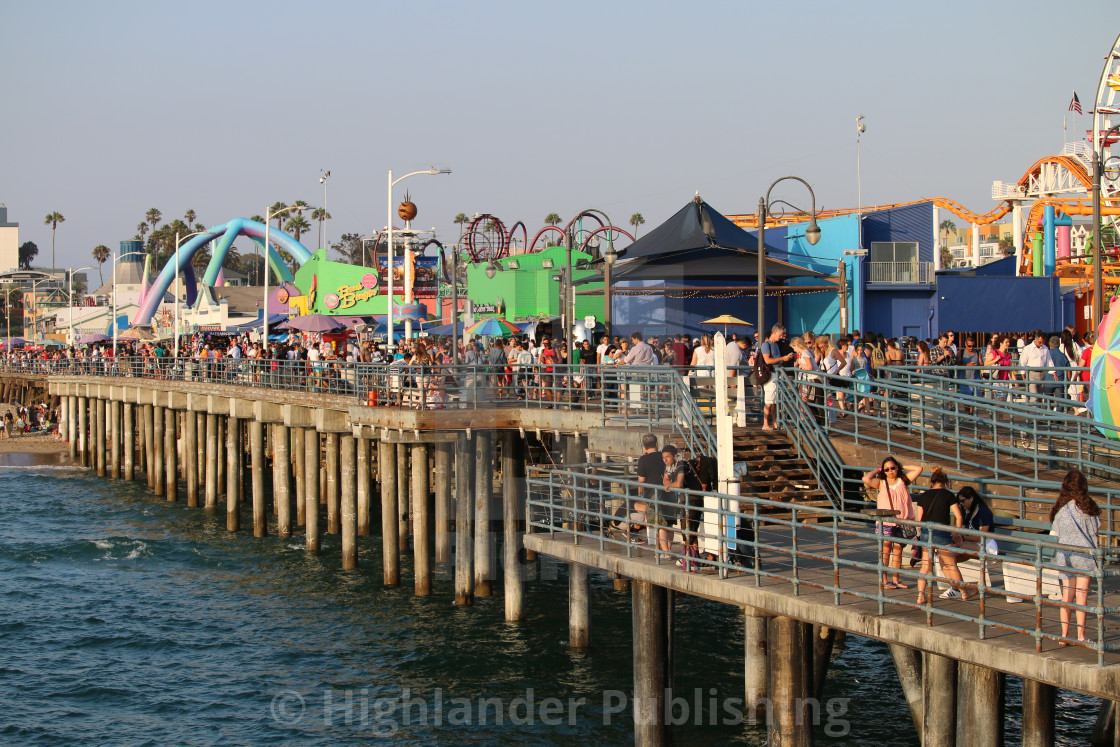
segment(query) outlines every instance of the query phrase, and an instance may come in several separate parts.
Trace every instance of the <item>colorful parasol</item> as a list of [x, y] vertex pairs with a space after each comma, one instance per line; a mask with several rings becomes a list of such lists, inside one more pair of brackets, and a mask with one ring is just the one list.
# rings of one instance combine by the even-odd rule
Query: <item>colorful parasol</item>
[[486, 337], [502, 337], [522, 334], [522, 330], [516, 325], [502, 317], [491, 317], [479, 321], [474, 324], [467, 327], [466, 334], [471, 335], [478, 335]]
[[1120, 440], [1120, 387], [1120, 303], [1113, 299], [1109, 310], [1099, 326], [1096, 340], [1091, 352], [1089, 391], [1089, 409], [1101, 433], [1109, 438]]

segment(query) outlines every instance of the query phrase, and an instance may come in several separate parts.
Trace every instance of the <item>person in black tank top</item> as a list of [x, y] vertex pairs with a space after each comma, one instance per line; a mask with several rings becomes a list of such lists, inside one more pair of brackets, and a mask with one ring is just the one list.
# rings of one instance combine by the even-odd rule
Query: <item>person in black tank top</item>
[[[950, 582], [951, 588], [940, 595], [942, 599], [969, 598], [963, 587], [963, 580], [956, 563], [956, 554], [952, 548], [954, 537], [949, 531], [937, 529], [923, 529], [921, 536], [921, 575], [918, 581], [918, 604], [926, 604], [931, 596], [926, 593], [927, 577], [932, 567], [932, 559], [928, 543], [932, 540], [933, 548], [937, 553], [942, 573]], [[961, 527], [964, 521], [955, 494], [949, 490], [949, 479], [940, 468], [936, 468], [930, 478], [931, 488], [920, 495], [915, 501], [918, 520], [950, 527]]]

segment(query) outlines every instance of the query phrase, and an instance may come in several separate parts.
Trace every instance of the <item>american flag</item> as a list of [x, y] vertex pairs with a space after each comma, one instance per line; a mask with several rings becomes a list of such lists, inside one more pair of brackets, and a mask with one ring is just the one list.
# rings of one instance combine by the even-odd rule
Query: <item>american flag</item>
[[1083, 113], [1082, 107], [1077, 95], [1074, 91], [1072, 99], [1069, 106], [1068, 111], [1074, 111], [1080, 115]]

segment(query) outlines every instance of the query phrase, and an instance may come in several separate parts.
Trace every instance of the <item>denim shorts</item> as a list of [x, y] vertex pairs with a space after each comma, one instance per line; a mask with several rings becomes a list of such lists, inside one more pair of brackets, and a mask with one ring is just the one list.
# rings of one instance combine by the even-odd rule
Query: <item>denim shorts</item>
[[[932, 530], [932, 541], [935, 546], [940, 547], [947, 546], [952, 544], [952, 536], [950, 532], [939, 530]], [[923, 528], [921, 531], [920, 540], [923, 544], [930, 541], [930, 530]]]

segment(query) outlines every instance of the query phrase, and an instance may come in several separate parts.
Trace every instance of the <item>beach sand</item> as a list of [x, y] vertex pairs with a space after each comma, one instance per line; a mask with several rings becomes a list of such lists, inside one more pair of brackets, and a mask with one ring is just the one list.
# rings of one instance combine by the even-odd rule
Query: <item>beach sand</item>
[[0, 439], [0, 453], [39, 453], [43, 454], [64, 453], [68, 451], [68, 446], [66, 442], [58, 440], [54, 435], [25, 435], [17, 437]]

